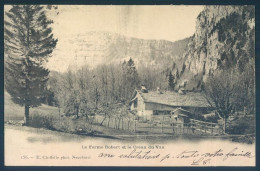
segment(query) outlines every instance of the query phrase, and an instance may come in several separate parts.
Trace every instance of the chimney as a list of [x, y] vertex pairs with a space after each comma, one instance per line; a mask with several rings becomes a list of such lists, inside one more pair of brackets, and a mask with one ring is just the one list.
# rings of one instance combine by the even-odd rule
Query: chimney
[[144, 85], [142, 85], [141, 88], [141, 92], [144, 93], [148, 93], [148, 91]]

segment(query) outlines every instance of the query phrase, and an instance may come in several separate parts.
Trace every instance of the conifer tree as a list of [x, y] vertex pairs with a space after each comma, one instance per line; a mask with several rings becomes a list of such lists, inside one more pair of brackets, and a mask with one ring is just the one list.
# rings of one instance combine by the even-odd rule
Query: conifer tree
[[45, 7], [38, 5], [13, 5], [9, 11], [5, 13], [4, 31], [5, 64], [5, 88], [12, 98], [13, 102], [25, 107], [25, 124], [28, 124], [29, 114], [29, 109], [32, 107], [36, 107], [41, 104], [41, 100], [48, 78], [49, 71], [43, 65], [51, 55], [51, 54], [58, 40], [53, 38], [52, 30], [49, 25], [53, 21], [48, 20], [45, 13]]
[[123, 64], [122, 65], [123, 73], [124, 85], [124, 91], [125, 97], [126, 99], [130, 98], [129, 92], [133, 92], [133, 90], [139, 86], [139, 78], [138, 73], [133, 60], [131, 57], [126, 63], [125, 60]]
[[174, 79], [175, 79], [171, 71], [170, 72], [168, 76], [168, 84], [169, 90], [174, 90], [175, 85], [174, 84]]
[[177, 67], [176, 74], [176, 78], [179, 79], [180, 77], [178, 68]]

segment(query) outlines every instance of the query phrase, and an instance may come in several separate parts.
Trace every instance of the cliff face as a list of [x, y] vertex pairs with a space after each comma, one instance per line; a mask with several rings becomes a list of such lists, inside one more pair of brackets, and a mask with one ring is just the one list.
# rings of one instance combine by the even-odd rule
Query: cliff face
[[69, 48], [62, 52], [58, 51], [59, 55], [67, 56], [74, 53], [74, 59], [71, 63], [77, 67], [84, 65], [88, 65], [91, 67], [95, 67], [101, 64], [117, 63], [122, 62], [125, 60], [129, 60], [130, 56], [134, 61], [136, 65], [142, 67], [142, 66], [163, 68], [165, 65], [167, 66], [178, 58], [183, 54], [188, 42], [191, 39], [189, 38], [174, 42], [163, 40], [147, 40], [130, 37], [128, 37], [114, 33], [97, 31], [98, 32], [92, 32], [87, 32], [86, 34], [70, 36], [71, 37], [65, 37], [61, 43], [61, 45], [66, 44]]
[[189, 80], [192, 85], [188, 86], [190, 88], [199, 88], [202, 81], [206, 81], [208, 77], [217, 69], [225, 69], [229, 67], [237, 67], [243, 71], [243, 65], [251, 59], [254, 59], [254, 41], [255, 37], [254, 32], [255, 28], [254, 23], [255, 23], [254, 14], [254, 7], [250, 6], [206, 6], [202, 12], [198, 15], [196, 23], [196, 32], [188, 44], [188, 48], [183, 55], [185, 62], [186, 69], [182, 77], [179, 81], [179, 85], [185, 80]]
[[175, 78], [175, 88], [177, 89], [181, 87], [187, 89], [200, 89], [202, 83], [206, 81], [209, 76], [213, 75], [216, 70], [224, 70], [231, 67], [235, 67], [243, 72], [244, 66], [250, 61], [254, 60], [255, 23], [254, 6], [206, 6], [202, 12], [198, 15], [196, 23], [196, 32], [192, 37], [174, 42], [163, 40], [147, 40], [123, 36], [115, 33], [103, 32], [91, 32], [81, 35], [76, 35], [64, 38], [63, 43], [60, 39], [60, 46], [70, 47], [61, 53], [57, 47], [58, 56], [64, 56], [69, 60], [72, 53], [74, 57], [70, 63], [76, 68], [84, 65], [88, 65], [94, 67], [100, 64], [118, 63], [127, 60], [131, 57], [134, 61], [137, 68], [148, 67], [156, 68], [157, 71], [165, 75], [171, 70]]

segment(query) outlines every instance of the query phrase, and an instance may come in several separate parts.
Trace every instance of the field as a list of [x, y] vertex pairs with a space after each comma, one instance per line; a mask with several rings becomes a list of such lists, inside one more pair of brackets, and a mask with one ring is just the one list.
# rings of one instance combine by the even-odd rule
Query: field
[[[129, 134], [129, 135], [134, 134], [128, 131], [110, 128], [105, 127], [98, 124], [91, 125], [86, 122], [85, 118], [74, 119], [69, 117], [60, 117], [59, 110], [57, 107], [47, 106], [49, 105], [42, 104], [41, 106], [30, 109], [30, 118], [34, 121], [31, 126], [37, 128], [45, 128], [58, 131], [60, 133], [62, 132], [76, 134], [84, 134], [95, 133], [97, 138], [99, 136], [104, 137], [111, 138], [115, 135], [122, 135]], [[24, 120], [24, 108], [12, 102], [11, 98], [9, 94], [5, 92], [4, 120], [6, 122], [10, 122], [16, 123]], [[77, 131], [81, 129], [85, 130], [82, 133]]]
[[[151, 129], [149, 128], [150, 124], [146, 123], [136, 122], [133, 120], [122, 119], [124, 120], [116, 119], [114, 121], [115, 117], [111, 118], [109, 125], [108, 123], [108, 119], [104, 120], [103, 125], [100, 124], [104, 118], [103, 116], [96, 116], [95, 120], [92, 124], [88, 124], [85, 120], [85, 118], [74, 119], [69, 117], [59, 117], [59, 109], [55, 107], [44, 105], [38, 107], [30, 109], [30, 116], [35, 122], [30, 126], [38, 128], [45, 128], [58, 131], [60, 132], [64, 132], [76, 134], [87, 134], [91, 132], [95, 133], [95, 135], [107, 136], [112, 138], [115, 137], [124, 137], [124, 138], [128, 136], [129, 138], [133, 136], [140, 135], [137, 139], [143, 138], [141, 137], [145, 135], [147, 136], [152, 135], [150, 136], [156, 135], [160, 139], [167, 134], [168, 139], [172, 134], [172, 129], [167, 129], [169, 130], [164, 129], [164, 133], [161, 133], [161, 129], [160, 125]], [[9, 94], [5, 92], [5, 121], [9, 121], [18, 122], [24, 120], [24, 108], [18, 105], [13, 103]], [[47, 125], [42, 125], [42, 122], [46, 122], [41, 116], [49, 116], [56, 119], [50, 121], [46, 120], [51, 123]], [[82, 132], [78, 132], [78, 130], [83, 130]]]
[[[18, 105], [12, 102], [11, 97], [7, 92], [5, 92], [4, 101], [4, 121], [10, 121], [8, 120], [16, 121], [20, 121], [24, 119], [24, 107]], [[30, 108], [30, 116], [32, 117], [37, 114], [50, 115], [51, 115], [59, 117], [59, 108], [46, 105], [45, 105], [44, 104], [40, 106], [35, 108]]]
[[[47, 129], [54, 131], [58, 133], [68, 133], [73, 134], [88, 135], [96, 137], [101, 137], [113, 139], [125, 139], [139, 141], [145, 139], [156, 140], [154, 139], [164, 140], [175, 139], [179, 137], [187, 139], [193, 139], [193, 140], [201, 138], [205, 139], [210, 138], [218, 139], [219, 138], [229, 139], [241, 142], [251, 143], [254, 142], [254, 137], [242, 137], [241, 141], [238, 136], [231, 136], [217, 135], [203, 134], [200, 132], [193, 134], [185, 134], [188, 130], [183, 130], [184, 134], [174, 134], [172, 128], [166, 125], [162, 130], [161, 124], [152, 126], [148, 123], [139, 122], [133, 119], [119, 118], [113, 117], [109, 119], [108, 118], [104, 120], [104, 116], [98, 115], [97, 114], [92, 124], [88, 123], [84, 117], [76, 119], [72, 117], [60, 117], [59, 108], [45, 105], [40, 106], [35, 108], [30, 109], [30, 116], [32, 120], [30, 126], [35, 128], [42, 129], [42, 128]], [[5, 122], [10, 123], [16, 123], [24, 120], [24, 108], [18, 105], [13, 103], [9, 94], [5, 92], [5, 111], [4, 118]], [[249, 130], [244, 123], [238, 123], [238, 128], [233, 127], [237, 130], [242, 127], [240, 124], [244, 125], [246, 130]], [[247, 134], [251, 134], [252, 131], [247, 132], [243, 135]], [[250, 128], [250, 130], [254, 130], [254, 127]], [[248, 122], [253, 122], [251, 121], [245, 121]]]

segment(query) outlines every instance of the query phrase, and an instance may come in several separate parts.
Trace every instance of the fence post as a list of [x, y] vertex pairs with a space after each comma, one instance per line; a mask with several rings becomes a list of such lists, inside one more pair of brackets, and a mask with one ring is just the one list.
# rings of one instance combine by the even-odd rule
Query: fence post
[[163, 125], [164, 115], [161, 119], [161, 133], [163, 133]]
[[108, 125], [107, 125], [109, 129], [110, 121], [110, 117], [109, 115], [108, 121]]
[[123, 120], [123, 116], [122, 119], [122, 131], [124, 129], [123, 124], [124, 124]]
[[205, 122], [204, 125], [204, 130], [206, 134], [206, 127], [207, 127]]
[[183, 121], [182, 126], [182, 134], [184, 134], [184, 130], [185, 124]]
[[152, 129], [153, 119], [152, 121], [151, 119], [150, 126], [150, 132]]
[[172, 120], [171, 123], [173, 134], [175, 134], [174, 128], [174, 124]]
[[191, 133], [193, 134], [194, 133], [193, 128], [193, 121], [192, 119], [190, 124], [191, 128]]
[[211, 135], [213, 135], [213, 124], [211, 124]]
[[136, 132], [136, 120], [134, 120], [134, 132]]
[[118, 118], [118, 128], [120, 131], [120, 122], [121, 118]]

